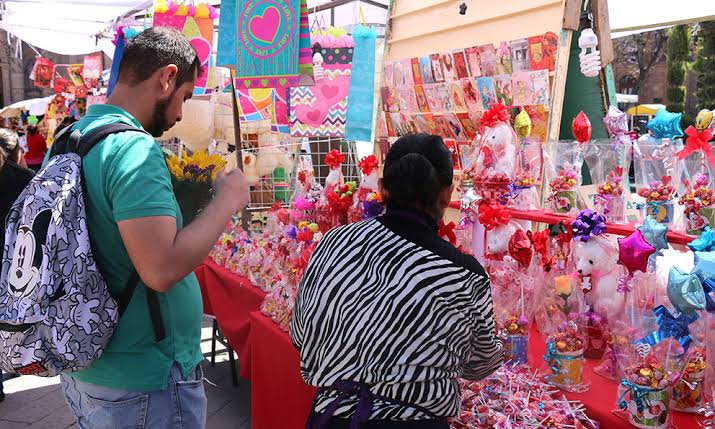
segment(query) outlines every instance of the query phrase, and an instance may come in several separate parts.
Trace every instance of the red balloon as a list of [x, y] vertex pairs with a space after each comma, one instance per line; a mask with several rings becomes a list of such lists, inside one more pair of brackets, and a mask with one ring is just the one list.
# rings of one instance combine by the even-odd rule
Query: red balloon
[[637, 271], [646, 272], [649, 258], [657, 250], [646, 241], [640, 230], [637, 230], [628, 237], [618, 239], [619, 255], [618, 262], [626, 267], [631, 274]]
[[512, 236], [509, 241], [508, 248], [510, 256], [516, 260], [522, 269], [527, 269], [531, 262], [533, 253], [532, 248], [531, 241], [528, 236], [524, 231], [519, 229]]
[[582, 110], [574, 119], [572, 123], [572, 128], [573, 134], [576, 140], [582, 143], [588, 142], [591, 138], [592, 128], [591, 122]]

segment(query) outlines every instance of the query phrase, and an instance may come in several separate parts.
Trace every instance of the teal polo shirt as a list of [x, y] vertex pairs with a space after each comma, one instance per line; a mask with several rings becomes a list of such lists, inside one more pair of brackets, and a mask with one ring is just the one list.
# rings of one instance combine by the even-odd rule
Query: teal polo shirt
[[[176, 219], [177, 229], [182, 227], [181, 213], [174, 195], [170, 176], [161, 148], [153, 138], [143, 133], [126, 132], [109, 136], [90, 151], [83, 161], [87, 222], [94, 256], [113, 296], [117, 296], [125, 288], [133, 267], [120, 235], [117, 222], [150, 216], [169, 216]], [[202, 298], [197, 280], [193, 273], [183, 279], [167, 292], [158, 294], [167, 338], [156, 343], [146, 299], [146, 288], [142, 283], [138, 286], [104, 354], [86, 369], [70, 374], [77, 380], [117, 389], [133, 391], [153, 391], [167, 389], [170, 369], [175, 361], [180, 365], [185, 377], [204, 359], [200, 347], [202, 316]], [[121, 108], [110, 105], [94, 105], [89, 107], [87, 115], [73, 127], [83, 132], [105, 124], [121, 122], [141, 128], [137, 120]]]

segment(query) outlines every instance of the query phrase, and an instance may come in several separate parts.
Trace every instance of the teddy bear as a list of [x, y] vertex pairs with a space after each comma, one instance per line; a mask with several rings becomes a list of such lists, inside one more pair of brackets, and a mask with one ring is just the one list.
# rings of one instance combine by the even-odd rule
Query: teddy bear
[[581, 285], [586, 297], [586, 301], [597, 314], [607, 317], [622, 313], [625, 307], [625, 297], [623, 293], [618, 292], [618, 281], [621, 274], [621, 269], [617, 262], [618, 251], [615, 244], [605, 237], [595, 236], [585, 242], [575, 241], [573, 246], [572, 253], [575, 270], [582, 281]]

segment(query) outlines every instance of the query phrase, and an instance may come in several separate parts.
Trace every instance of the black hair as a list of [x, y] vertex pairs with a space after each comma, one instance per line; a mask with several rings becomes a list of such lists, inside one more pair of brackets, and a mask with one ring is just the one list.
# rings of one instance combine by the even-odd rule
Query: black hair
[[127, 41], [123, 51], [119, 69], [119, 76], [118, 80], [133, 86], [145, 81], [160, 68], [172, 64], [177, 65], [176, 88], [189, 81], [193, 81], [200, 69], [201, 64], [196, 52], [184, 36], [175, 29], [164, 27], [150, 27]]
[[441, 217], [441, 211], [438, 205], [439, 196], [442, 191], [452, 185], [453, 179], [453, 166], [452, 155], [440, 136], [424, 134], [409, 134], [400, 138], [392, 145], [385, 159], [382, 183], [387, 193], [385, 197], [386, 203], [399, 208], [417, 210], [428, 214], [437, 220]]

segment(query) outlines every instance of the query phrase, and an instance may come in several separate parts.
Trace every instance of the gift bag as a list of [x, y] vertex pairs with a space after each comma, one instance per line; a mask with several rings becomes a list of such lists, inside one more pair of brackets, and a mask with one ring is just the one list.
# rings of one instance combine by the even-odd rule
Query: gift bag
[[625, 209], [626, 205], [626, 194], [629, 190], [628, 175], [631, 159], [631, 143], [614, 144], [613, 141], [604, 140], [592, 140], [586, 145], [584, 157], [594, 184], [598, 185], [598, 191], [594, 197], [594, 205], [597, 211], [606, 217], [607, 222], [622, 224], [626, 223]]
[[643, 216], [650, 215], [657, 221], [666, 225], [675, 224], [676, 220], [676, 207], [678, 202], [674, 200], [677, 190], [675, 181], [682, 175], [682, 163], [678, 161], [675, 155], [681, 145], [679, 141], [672, 141], [668, 139], [656, 139], [650, 136], [643, 136], [634, 144], [634, 158], [636, 187], [642, 206]]
[[101, 78], [102, 68], [102, 52], [95, 53], [85, 56], [82, 71], [82, 78], [86, 87], [91, 89], [92, 88], [99, 88], [99, 79]]
[[559, 214], [574, 214], [578, 209], [578, 188], [582, 181], [581, 171], [583, 160], [583, 147], [579, 142], [565, 141], [559, 141], [547, 145], [544, 149], [544, 160], [546, 172], [545, 179], [548, 186], [546, 191], [545, 206]]

